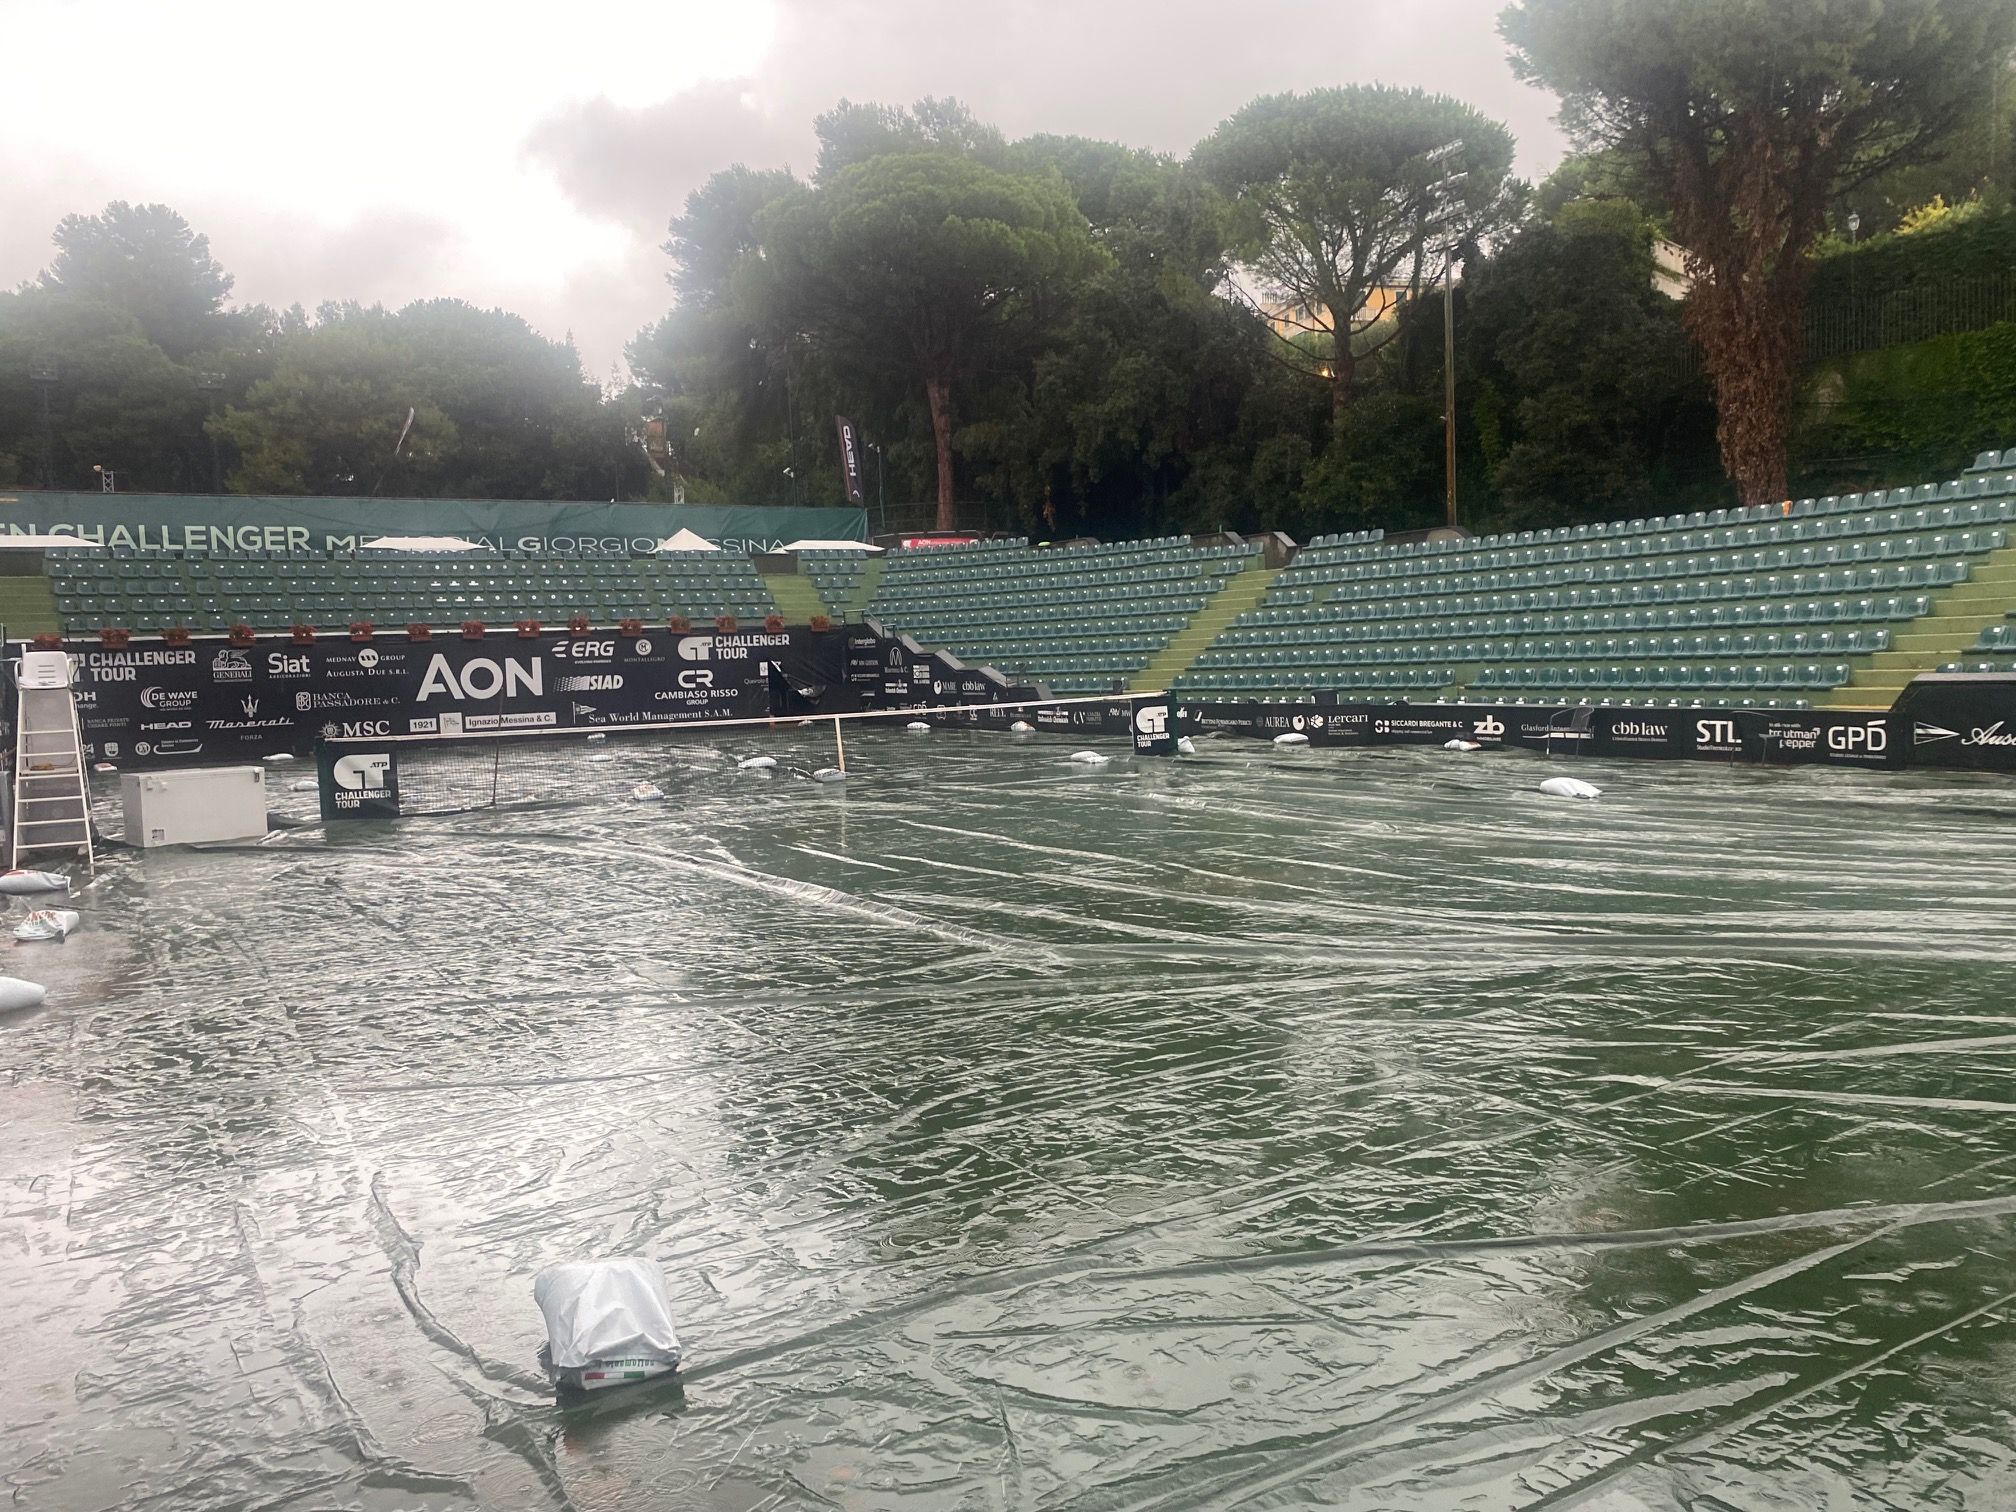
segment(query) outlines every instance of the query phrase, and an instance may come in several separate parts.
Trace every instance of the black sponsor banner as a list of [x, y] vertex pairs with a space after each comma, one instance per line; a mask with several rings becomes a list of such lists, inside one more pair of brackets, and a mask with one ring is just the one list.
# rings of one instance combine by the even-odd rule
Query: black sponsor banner
[[397, 760], [397, 747], [390, 744], [376, 750], [325, 744], [318, 747], [321, 816], [325, 821], [349, 819], [397, 818], [399, 814]]
[[1166, 694], [1135, 698], [1130, 701], [1131, 728], [1133, 748], [1136, 755], [1172, 757], [1176, 754], [1178, 729], [1173, 699]]
[[[1444, 745], [1455, 739], [1487, 748], [1517, 748], [1557, 755], [1675, 758], [1882, 768], [1909, 764], [1896, 718], [1879, 712], [1727, 710], [1667, 710], [1530, 705], [1272, 703], [1262, 701], [1183, 705], [1177, 727], [1190, 735], [1216, 731], [1271, 739], [1286, 733], [1306, 734], [1312, 746]], [[2016, 770], [2016, 738], [2006, 764]], [[2005, 727], [2016, 730], [2016, 708]], [[1992, 758], [1966, 764], [1992, 765]]]
[[[970, 668], [911, 643], [849, 630], [800, 628], [786, 632], [652, 631], [641, 636], [548, 634], [533, 638], [320, 640], [301, 645], [277, 637], [240, 647], [212, 639], [181, 647], [139, 641], [119, 650], [74, 643], [80, 666], [77, 700], [88, 756], [126, 766], [226, 763], [309, 749], [318, 740], [361, 741], [403, 735], [482, 736], [563, 728], [612, 729], [630, 725], [915, 708], [938, 703], [983, 706], [1036, 698], [1038, 690], [1010, 685], [992, 669]], [[1107, 721], [1115, 734], [1128, 729], [1124, 706]]]
[[2001, 674], [1921, 674], [1902, 692], [1889, 717], [1906, 765], [1942, 768], [2016, 770], [2016, 676]]

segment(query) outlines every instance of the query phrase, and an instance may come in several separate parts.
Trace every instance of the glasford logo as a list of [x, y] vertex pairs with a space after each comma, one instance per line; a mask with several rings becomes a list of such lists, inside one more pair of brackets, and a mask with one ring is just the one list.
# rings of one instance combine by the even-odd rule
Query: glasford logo
[[148, 686], [141, 689], [140, 700], [143, 707], [156, 710], [180, 712], [192, 708], [199, 697], [197, 690], [174, 690]]

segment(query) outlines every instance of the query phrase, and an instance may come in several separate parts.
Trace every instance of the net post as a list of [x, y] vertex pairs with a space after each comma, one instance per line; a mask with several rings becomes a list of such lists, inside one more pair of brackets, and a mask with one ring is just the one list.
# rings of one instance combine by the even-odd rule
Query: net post
[[836, 765], [838, 770], [844, 774], [846, 770], [845, 763], [844, 741], [842, 735], [842, 728], [841, 721], [836, 715], [833, 720], [833, 724], [836, 746]]

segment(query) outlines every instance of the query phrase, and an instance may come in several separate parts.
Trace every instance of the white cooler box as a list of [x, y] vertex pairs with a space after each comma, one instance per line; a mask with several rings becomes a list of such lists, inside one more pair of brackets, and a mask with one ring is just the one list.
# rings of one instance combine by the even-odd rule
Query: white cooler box
[[264, 838], [267, 832], [265, 771], [256, 766], [191, 769], [122, 775], [122, 800], [125, 843], [144, 847]]

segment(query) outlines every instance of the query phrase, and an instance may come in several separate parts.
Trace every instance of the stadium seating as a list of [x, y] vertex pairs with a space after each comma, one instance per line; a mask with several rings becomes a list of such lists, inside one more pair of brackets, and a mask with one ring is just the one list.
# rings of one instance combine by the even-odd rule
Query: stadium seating
[[1262, 550], [1257, 544], [1197, 546], [1180, 536], [1112, 544], [1032, 548], [1024, 538], [890, 553], [866, 613], [887, 628], [951, 650], [969, 662], [991, 664], [1012, 678], [1044, 682], [1058, 695], [1105, 692], [1141, 671], [1231, 578], [1243, 571]]
[[91, 546], [49, 551], [47, 569], [62, 627], [75, 634], [111, 625], [147, 632], [175, 626], [213, 632], [241, 622], [256, 629], [351, 622], [457, 624], [467, 620], [504, 623], [527, 619], [559, 624], [580, 613], [601, 624], [630, 616], [658, 623], [677, 613], [698, 621], [725, 614], [758, 619], [774, 611], [774, 603], [746, 557], [716, 552], [669, 553], [634, 559], [369, 552], [336, 558], [253, 554], [222, 556], [144, 556]]
[[[1796, 705], [1849, 682], [1855, 659], [1889, 651], [1895, 636], [1932, 611], [1934, 594], [1966, 582], [1972, 567], [2006, 545], [2016, 518], [2016, 474], [1997, 473], [1910, 490], [1458, 540], [1390, 544], [1317, 539], [1276, 580], [1261, 607], [1238, 618], [1176, 683], [1179, 692], [1200, 699], [1376, 690], [1543, 700], [1735, 702]], [[2016, 633], [1982, 646], [2016, 648]]]

